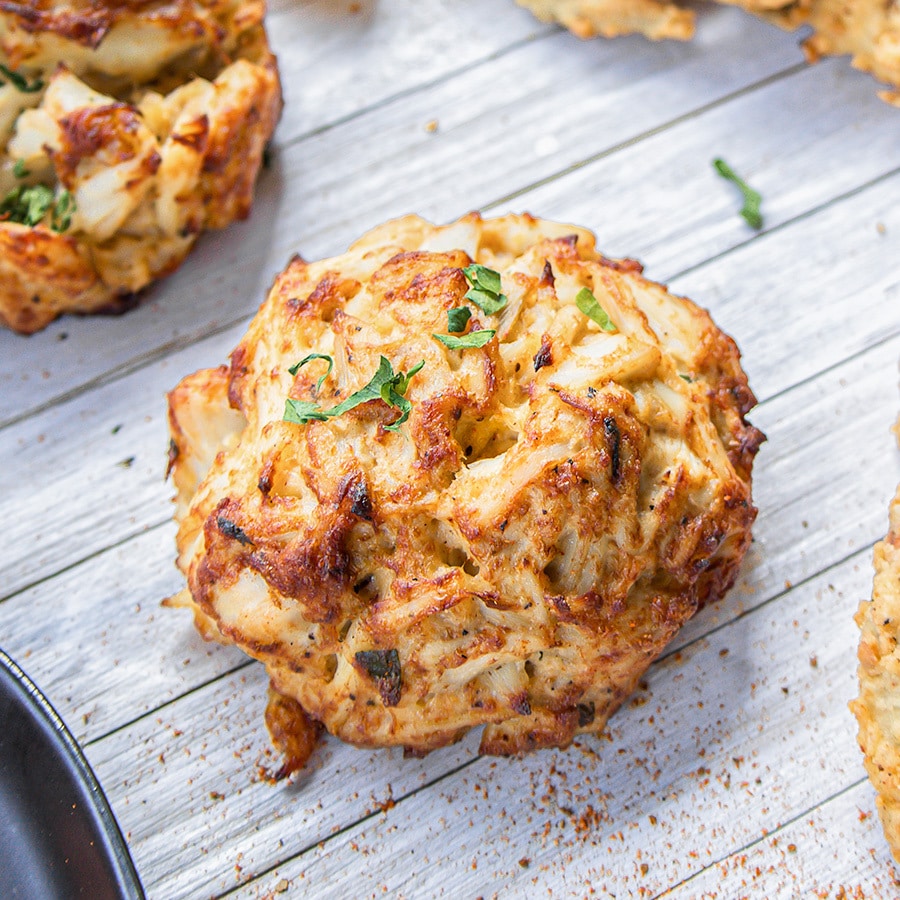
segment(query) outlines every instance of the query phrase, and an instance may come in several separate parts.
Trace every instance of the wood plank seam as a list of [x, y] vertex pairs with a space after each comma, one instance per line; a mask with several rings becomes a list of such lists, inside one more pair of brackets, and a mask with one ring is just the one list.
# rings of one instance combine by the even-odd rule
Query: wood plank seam
[[522, 48], [553, 36], [563, 30], [557, 27], [549, 27], [534, 35], [517, 40], [507, 46], [463, 67], [443, 73], [437, 77], [403, 89], [393, 94], [381, 98], [375, 103], [361, 108], [308, 131], [300, 133], [281, 142], [276, 131], [275, 147], [277, 152], [297, 146], [307, 140], [321, 136], [339, 127], [346, 125], [363, 116], [376, 112], [385, 107], [429, 90], [486, 65]]
[[[867, 780], [862, 776], [837, 790], [828, 794], [827, 798], [811, 806], [796, 812], [773, 829], [733, 850], [721, 859], [712, 860], [678, 884], [671, 886], [656, 896], [665, 896], [668, 891], [673, 891], [684, 884], [688, 884], [708, 869], [717, 865], [724, 859], [737, 854], [743, 853], [808, 815], [819, 806], [845, 794]], [[255, 873], [254, 878], [226, 892], [220, 896], [226, 896], [246, 889], [256, 881], [262, 879], [277, 868], [299, 860], [308, 853], [327, 844], [356, 826], [348, 825], [317, 843], [309, 846], [302, 851], [294, 854], [267, 868], [265, 872]], [[400, 797], [392, 796], [395, 809], [415, 794], [477, 764], [481, 758], [477, 757], [466, 762], [425, 785]], [[871, 546], [859, 550], [847, 557], [840, 565], [845, 565], [849, 568], [854, 559], [859, 564], [863, 564], [871, 555]], [[379, 816], [380, 811], [360, 818], [359, 825]], [[753, 613], [764, 616], [766, 604], [754, 608]], [[818, 573], [815, 577], [821, 579], [834, 567], [830, 566]], [[737, 625], [738, 620], [733, 620], [729, 624]], [[704, 640], [709, 635], [703, 635]]]
[[486, 204], [482, 209], [487, 210], [506, 204], [531, 192], [600, 161], [637, 145], [643, 141], [661, 134], [719, 108], [739, 98], [753, 93], [775, 83], [807, 70], [808, 66], [804, 63], [798, 63], [701, 105], [590, 156], [569, 165], [550, 175], [530, 183], [520, 189], [506, 194]]
[[688, 886], [710, 870], [730, 859], [761, 845], [775, 836], [783, 832], [821, 807], [848, 794], [867, 782], [867, 776], [862, 776], [857, 780], [845, 786], [808, 808], [796, 814], [754, 840], [716, 860], [710, 862], [678, 883], [653, 896], [652, 900], [658, 900]]
[[765, 227], [751, 235], [744, 241], [711, 256], [701, 262], [687, 267], [672, 275], [668, 280], [673, 281], [702, 270], [710, 263], [726, 258], [733, 252], [749, 245], [763, 237], [781, 232], [785, 226], [805, 221], [823, 212], [840, 203], [848, 200], [900, 174], [900, 166], [896, 166], [863, 183], [841, 193], [808, 209], [780, 222], [769, 228]]
[[[122, 546], [142, 534], [166, 526], [172, 520], [168, 516], [137, 526], [135, 530], [100, 550], [93, 551], [85, 556], [67, 563], [63, 567], [44, 574], [32, 581], [16, 587], [13, 591], [0, 595], [0, 604], [36, 587], [41, 584], [81, 565], [109, 550]], [[823, 376], [880, 348], [894, 339], [900, 331], [900, 320], [896, 328], [886, 333], [882, 339], [802, 379], [795, 384], [791, 384], [769, 396], [760, 399], [754, 411], [762, 410], [769, 404], [794, 390], [812, 382]], [[133, 373], [128, 372], [120, 374], [119, 379]], [[112, 378], [109, 383], [115, 382], [118, 378]]]

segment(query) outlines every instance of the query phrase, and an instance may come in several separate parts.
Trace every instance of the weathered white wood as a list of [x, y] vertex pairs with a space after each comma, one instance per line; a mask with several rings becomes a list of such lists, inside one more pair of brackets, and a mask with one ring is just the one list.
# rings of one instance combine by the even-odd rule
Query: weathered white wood
[[[522, 46], [491, 62], [386, 104], [275, 153], [271, 169], [262, 176], [251, 221], [203, 237], [185, 267], [149, 291], [144, 305], [121, 318], [65, 319], [29, 339], [0, 332], [0, 424], [115, 372], [125, 370], [248, 316], [256, 308], [273, 276], [295, 250], [310, 259], [340, 253], [365, 230], [389, 218], [415, 211], [441, 222], [491, 203], [532, 183], [558, 175], [568, 167], [663, 127], [675, 115], [689, 115], [796, 63], [797, 49], [787, 36], [722, 7], [704, 18], [704, 35], [719, 48], [713, 55], [703, 43], [654, 47], [637, 38], [611, 42], [582, 42], [562, 33]], [[618, 225], [633, 233], [644, 225], [645, 213], [634, 200], [648, 191], [643, 167], [621, 164], [617, 195], [630, 199]], [[696, 203], [681, 211], [686, 225], [694, 215], [705, 221], [710, 210], [702, 200], [709, 173], [705, 155], [694, 171]], [[745, 239], [741, 227], [734, 228], [734, 198], [728, 185], [715, 185], [732, 241]], [[883, 116], [882, 105], [861, 91], [851, 99]], [[615, 198], [599, 195], [585, 223], [609, 226], [596, 218], [596, 210]], [[583, 201], [582, 184], [573, 180], [572, 202]], [[860, 182], [870, 176], [871, 164], [859, 162]], [[819, 203], [834, 196], [824, 178]], [[440, 124], [434, 134], [424, 128], [432, 119]], [[645, 246], [638, 242], [628, 252], [642, 254]], [[540, 203], [528, 204], [535, 213], [544, 213]], [[741, 116], [742, 96], [734, 115]], [[576, 218], [563, 210], [562, 219]]]
[[[777, 231], [793, 219], [900, 167], [900, 122], [893, 109], [871, 102], [871, 84], [859, 73], [848, 71], [844, 60], [832, 59], [768, 83], [721, 106], [693, 115], [619, 153], [603, 157], [571, 173], [490, 208], [492, 212], [527, 208], [548, 217], [583, 223], [594, 229], [608, 255], [639, 257], [651, 278], [666, 281], [714, 256], [760, 238], [740, 216], [741, 194], [714, 171], [711, 160], [721, 156], [761, 194], [764, 231]], [[880, 209], [896, 209], [900, 195], [896, 182], [874, 190], [880, 207], [872, 210], [869, 226], [874, 229]], [[777, 268], [778, 292], [791, 292], [794, 268]], [[829, 262], [840, 254], [828, 239]], [[773, 109], [779, 111], [779, 127], [772, 128]]]
[[900, 883], [877, 818], [872, 787], [863, 780], [836, 797], [800, 816], [788, 825], [761, 838], [757, 843], [730, 856], [664, 895], [681, 900], [736, 900], [747, 897], [788, 898], [805, 896], [887, 898], [900, 895]]
[[[284, 4], [271, 14], [268, 25], [273, 46], [279, 58], [286, 104], [274, 141], [275, 148], [335, 125], [340, 121], [470, 66], [476, 66], [528, 38], [551, 31], [508, 0], [494, 0], [491, 16], [484, 18], [485, 0], [460, 0], [451, 5], [413, 0], [358, 4], [360, 12], [350, 13], [350, 4], [319, 0]], [[272, 274], [283, 266], [287, 253], [283, 248], [266, 258], [267, 266], [258, 268], [251, 263], [271, 242], [268, 226], [275, 226], [274, 207], [285, 193], [281, 177], [262, 175], [252, 223], [232, 225], [224, 251], [218, 242], [222, 235], [208, 236], [205, 257], [198, 251], [190, 259], [195, 278], [186, 289], [179, 288], [180, 275], [149, 292], [142, 309], [122, 318], [63, 319], [44, 334], [25, 339], [0, 329], [0, 423], [28, 408], [21, 403], [27, 396], [32, 406], [69, 393], [75, 383], [87, 383], [124, 364], [136, 365], [150, 350], [159, 353], [221, 326], [220, 309], [229, 308], [228, 321], [235, 321], [243, 311], [250, 312]], [[199, 322], [196, 284], [205, 288], [209, 316]], [[297, 170], [293, 204], [309, 190], [303, 173]], [[167, 304], [184, 306], [182, 317], [166, 316]], [[350, 232], [346, 243], [358, 235]], [[423, 129], [429, 119], [417, 123]]]
[[183, 578], [173, 564], [174, 523], [168, 523], [104, 552], [49, 581], [25, 591], [0, 606], [0, 646], [13, 656], [51, 698], [78, 741], [92, 741], [230, 671], [247, 664], [244, 653], [204, 642], [188, 624], [189, 616], [160, 608], [161, 599], [183, 588]]
[[481, 65], [520, 42], [552, 31], [508, 0], [455, 0], [451, 4], [416, 0], [356, 3], [357, 11], [346, 0], [302, 0], [273, 7], [267, 21], [271, 44], [278, 58], [286, 102], [277, 139], [282, 146], [301, 135], [329, 127], [336, 122], [466, 68]]
[[422, 787], [435, 769], [443, 773], [475, 758], [476, 739], [438, 752], [425, 760], [403, 760], [401, 751], [367, 752], [328, 739], [316, 752], [302, 776], [290, 784], [271, 785], [261, 780], [259, 766], [273, 772], [279, 765], [272, 753], [261, 720], [267, 681], [261, 666], [256, 665], [202, 688], [184, 699], [87, 748], [87, 752], [112, 802], [151, 897], [208, 896], [236, 886], [261, 865], [269, 865], [318, 843], [347, 825], [379, 811], [379, 804]]
[[[315, 891], [316, 896], [490, 896], [495, 892], [534, 896], [549, 892], [581, 896], [592, 886], [598, 895], [652, 896], [770, 832], [860, 779], [861, 766], [852, 719], [845, 705], [855, 692], [855, 629], [851, 617], [857, 598], [869, 585], [868, 550], [778, 600], [719, 630], [650, 670], [647, 689], [614, 719], [610, 742], [579, 741], [580, 749], [499, 762], [482, 757], [439, 783], [276, 869], [239, 896], [263, 896], [285, 880], [295, 892]], [[850, 866], [869, 857], [867, 845], [847, 848]]]
[[[191, 632], [186, 614], [160, 610], [155, 602], [178, 585], [171, 563], [171, 527], [167, 525], [0, 604], [0, 630], [7, 648], [20, 657], [80, 736], [97, 737], [180, 695], [180, 699], [89, 748], [130, 837], [142, 870], [161, 897], [221, 890], [232, 883], [235, 848], [244, 854], [243, 873], [259, 870], [300, 851], [373, 811], [376, 801], [400, 797], [472, 758], [475, 740], [412, 764], [393, 754], [366, 754], [329, 742], [298, 788], [272, 788], [255, 782], [255, 765], [268, 747], [261, 721], [265, 678], [258, 666], [203, 685], [239, 663], [239, 653], [203, 646]], [[679, 644], [686, 644], [781, 592], [783, 573], [793, 574], [802, 559], [814, 572], [841, 558], [848, 548], [883, 532], [887, 497], [900, 472], [886, 428], [897, 403], [891, 378], [900, 343], [896, 341], [763, 406], [771, 438], [769, 462], [758, 470], [757, 495], [763, 508], [749, 572], [724, 605], [708, 610], [687, 628]], [[803, 476], [818, 465], [830, 471], [835, 483], [854, 487], [824, 499], [821, 508], [797, 509], [807, 491]], [[304, 829], [291, 825], [288, 841], [283, 816], [296, 817], [296, 803], [304, 803]], [[839, 413], [849, 407], [871, 411], [857, 421]], [[325, 797], [332, 798], [319, 813], [306, 809]], [[858, 456], [846, 452], [848, 440], [860, 443]]]
[[748, 246], [672, 281], [672, 289], [692, 297], [712, 310], [719, 325], [737, 338], [753, 388], [759, 397], [767, 397], [817, 373], [827, 359], [835, 362], [858, 353], [900, 332], [900, 172], [814, 215], [752, 241]]
[[900, 404], [897, 386], [897, 363], [900, 358], [900, 338], [896, 337], [880, 346], [760, 405], [752, 416], [755, 423], [765, 431], [769, 439], [760, 452], [754, 472], [754, 501], [761, 512], [754, 528], [754, 540], [735, 588], [706, 618], [688, 623], [673, 646], [692, 640], [714, 624], [719, 625], [824, 570], [885, 534], [888, 503], [900, 478], [900, 458], [889, 430]]
[[[755, 542], [740, 580], [726, 601], [686, 627], [676, 646], [783, 592], [786, 579], [797, 583], [875, 540], [885, 529], [885, 510], [894, 485], [900, 480], [900, 454], [894, 454], [888, 428], [898, 404], [894, 373], [899, 350], [896, 338], [857, 360], [761, 405], [753, 417], [769, 436], [756, 469], [755, 497], [761, 513], [755, 529]], [[0, 603], [0, 644], [18, 658], [56, 703], [79, 737], [93, 739], [235, 667], [242, 655], [203, 645], [188, 628], [186, 615], [159, 610], [158, 602], [183, 584], [174, 566], [173, 526], [168, 522]], [[829, 473], [832, 488], [815, 496], [815, 480], [823, 469]], [[149, 489], [168, 494], [156, 471]], [[159, 511], [168, 517], [170, 507], [167, 496], [160, 497]]]
[[244, 328], [235, 328], [90, 392], [61, 403], [0, 432], [0, 457], [5, 461], [0, 473], [0, 508], [15, 521], [16, 539], [6, 544], [1, 598], [110, 546], [116, 545], [149, 527], [157, 526], [171, 518], [171, 487], [163, 481], [167, 440], [165, 394], [185, 373], [200, 365], [217, 365], [235, 344]]

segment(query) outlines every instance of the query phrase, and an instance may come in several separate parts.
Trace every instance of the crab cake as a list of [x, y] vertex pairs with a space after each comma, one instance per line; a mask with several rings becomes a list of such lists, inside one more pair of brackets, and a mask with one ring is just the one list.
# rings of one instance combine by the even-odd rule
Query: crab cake
[[138, 290], [179, 266], [203, 228], [220, 228], [249, 213], [256, 175], [282, 106], [277, 69], [263, 29], [264, 4], [201, 0], [134, 0], [104, 4], [45, 1], [1, 4], [0, 26], [0, 323], [25, 334], [38, 330], [62, 313], [121, 308]]
[[656, 0], [515, 0], [544, 22], [557, 22], [567, 28], [579, 37], [585, 39], [597, 36], [613, 37], [637, 33], [654, 40], [668, 38], [685, 40], [691, 37], [694, 31], [694, 13], [675, 4]]
[[[732, 0], [718, 0], [740, 7], [789, 31], [806, 26], [813, 32], [803, 41], [804, 51], [811, 62], [825, 55], [850, 55], [854, 66], [893, 86], [893, 90], [884, 91], [879, 95], [886, 101], [896, 105], [900, 104], [900, 4], [880, 0]], [[542, 20], [558, 22], [580, 37], [587, 38], [599, 35], [607, 37], [636, 33], [655, 40], [664, 38], [687, 39], [693, 36], [695, 16], [693, 11], [663, 0], [516, 0]]]
[[171, 464], [177, 489], [178, 561], [189, 587], [169, 603], [191, 607], [203, 635], [237, 645], [265, 664], [274, 687], [278, 733], [294, 735], [291, 768], [301, 764], [320, 725], [347, 742], [368, 747], [398, 745], [418, 754], [445, 745], [482, 725], [481, 751], [497, 755], [568, 745], [579, 732], [597, 733], [685, 621], [733, 584], [756, 513], [751, 498], [751, 466], [763, 436], [743, 418], [754, 403], [735, 345], [697, 305], [642, 277], [639, 263], [604, 258], [589, 231], [521, 215], [485, 220], [475, 213], [438, 228], [413, 215], [376, 228], [338, 257], [309, 264], [296, 257], [278, 279], [227, 365], [190, 375], [170, 394]]
[[[856, 616], [861, 635], [858, 653], [860, 694], [850, 705], [859, 723], [859, 744], [865, 756], [865, 766], [878, 795], [876, 801], [885, 834], [895, 859], [900, 863], [900, 652], [897, 647], [900, 636], [900, 486], [890, 506], [889, 529], [886, 538], [875, 546], [874, 555], [875, 574], [871, 601], [862, 601]], [[894, 430], [900, 440], [900, 420]]]

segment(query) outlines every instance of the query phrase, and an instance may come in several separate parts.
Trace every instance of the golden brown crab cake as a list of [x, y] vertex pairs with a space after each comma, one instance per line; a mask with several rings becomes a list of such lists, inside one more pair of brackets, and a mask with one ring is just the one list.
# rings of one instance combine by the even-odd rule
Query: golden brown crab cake
[[811, 63], [826, 55], [849, 55], [853, 66], [892, 86], [892, 90], [882, 91], [878, 96], [894, 105], [900, 104], [900, 4], [881, 0], [803, 0], [794, 3], [789, 0], [761, 0], [738, 0], [738, 5], [791, 31], [804, 26], [812, 28], [812, 34], [803, 41], [803, 49]]
[[203, 228], [220, 228], [249, 213], [255, 179], [282, 106], [276, 66], [264, 33], [262, 3], [136, 2], [126, 3], [5, 3], [0, 13], [0, 242], [6, 250], [0, 263], [0, 323], [26, 334], [41, 328], [61, 313], [110, 309], [180, 264]]
[[[874, 552], [875, 573], [872, 598], [861, 603], [855, 618], [861, 632], [858, 656], [859, 697], [850, 704], [859, 724], [859, 743], [865, 757], [865, 766], [877, 793], [876, 801], [885, 834], [895, 859], [900, 863], [900, 651], [897, 646], [900, 639], [900, 486], [890, 506], [888, 535], [876, 545]], [[900, 420], [894, 430], [900, 440]]]
[[[900, 4], [880, 0], [728, 0], [718, 0], [729, 5], [735, 5], [791, 31], [808, 25], [813, 32], [803, 43], [804, 51], [811, 62], [825, 55], [850, 55], [854, 66], [873, 75], [894, 88], [879, 94], [883, 99], [895, 105], [900, 104]], [[520, 5], [530, 10], [543, 21], [556, 21], [580, 37], [587, 38], [599, 35], [607, 37], [636, 33], [655, 40], [664, 38], [689, 39], [694, 33], [694, 13], [678, 4], [657, 0], [516, 0]]]
[[520, 5], [528, 9], [542, 21], [559, 23], [581, 38], [591, 38], [596, 36], [611, 37], [637, 33], [654, 40], [666, 38], [686, 40], [694, 34], [694, 13], [675, 4], [658, 0], [516, 0]]
[[514, 215], [488, 220], [472, 214], [441, 228], [412, 215], [375, 229], [338, 257], [308, 264], [297, 258], [282, 272], [226, 367], [196, 373], [170, 393], [171, 463], [178, 492], [178, 559], [189, 586], [174, 602], [194, 608], [202, 633], [239, 646], [266, 665], [276, 691], [292, 700], [270, 717], [283, 739], [288, 709], [296, 709], [297, 746], [311, 748], [318, 723], [351, 744], [429, 751], [483, 725], [482, 751], [503, 754], [567, 744], [580, 732], [597, 733], [684, 622], [731, 585], [751, 537], [751, 464], [763, 436], [743, 418], [754, 402], [735, 346], [695, 304], [642, 277], [638, 263], [606, 259], [585, 229]]

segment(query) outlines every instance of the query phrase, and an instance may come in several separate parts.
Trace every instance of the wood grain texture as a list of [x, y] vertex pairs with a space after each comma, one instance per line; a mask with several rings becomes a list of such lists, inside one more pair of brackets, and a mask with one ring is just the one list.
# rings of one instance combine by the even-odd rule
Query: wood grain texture
[[[694, 43], [652, 45], [638, 38], [585, 42], [536, 22], [510, 0], [276, 1], [269, 19], [289, 101], [251, 220], [203, 238], [191, 260], [124, 318], [64, 319], [30, 339], [0, 333], [0, 516], [13, 540], [0, 541], [0, 642], [47, 692], [85, 748], [112, 802], [151, 898], [437, 896], [678, 897], [896, 896], [900, 891], [878, 824], [846, 703], [855, 693], [855, 604], [871, 590], [870, 548], [886, 529], [888, 500], [900, 478], [900, 456], [889, 430], [900, 405], [900, 113], [877, 101], [871, 81], [838, 59], [805, 68], [794, 38], [731, 9], [703, 7]], [[293, 782], [271, 785], [262, 776], [277, 767], [262, 724], [266, 673], [236, 650], [202, 643], [183, 612], [160, 609], [159, 600], [179, 588], [165, 462], [164, 395], [185, 373], [226, 359], [273, 276], [293, 251], [315, 258], [340, 252], [367, 227], [412, 210], [443, 222], [472, 209], [521, 210], [594, 228], [606, 253], [641, 257], [649, 275], [705, 305], [738, 342], [760, 404], [750, 418], [769, 435], [755, 467], [756, 539], [733, 592], [690, 622], [613, 721], [606, 739], [518, 760], [478, 758], [476, 735], [419, 761], [394, 751], [362, 752], [327, 738]], [[738, 193], [711, 170], [712, 157], [723, 156], [763, 194], [764, 230], [755, 233], [738, 217]]]
[[740, 852], [732, 854], [677, 886], [667, 896], [700, 900], [728, 900], [751, 896], [770, 897], [822, 896], [879, 898], [896, 896], [900, 891], [900, 882], [897, 878], [881, 833], [871, 789], [867, 781], [862, 780], [768, 834]]

